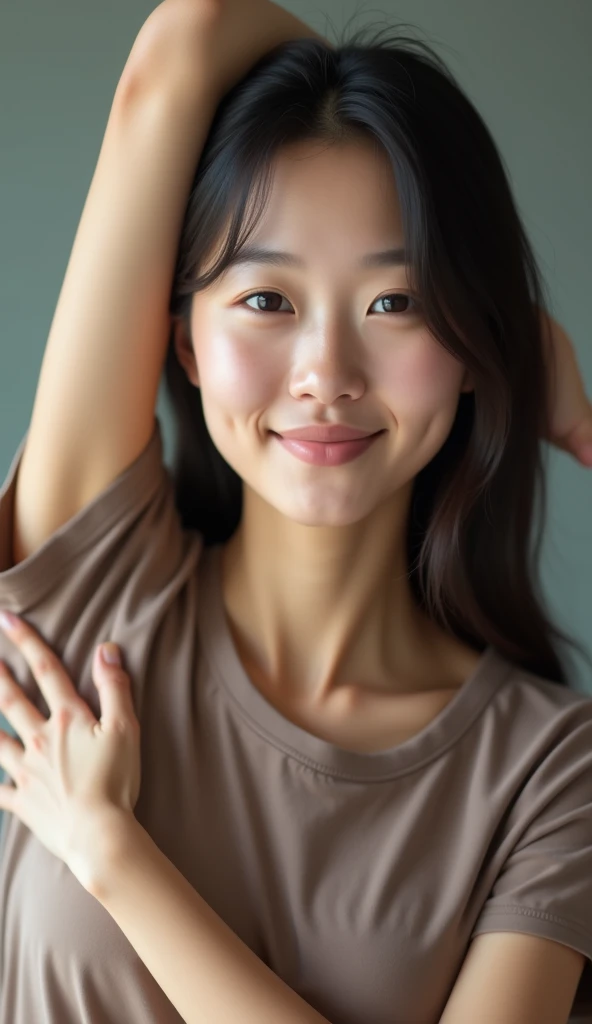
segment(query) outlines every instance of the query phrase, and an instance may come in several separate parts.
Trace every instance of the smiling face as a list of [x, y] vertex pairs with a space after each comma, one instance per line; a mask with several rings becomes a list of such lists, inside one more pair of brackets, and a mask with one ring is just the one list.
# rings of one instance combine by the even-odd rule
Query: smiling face
[[[342, 526], [360, 521], [403, 488], [409, 495], [413, 479], [442, 448], [455, 419], [460, 393], [473, 388], [463, 365], [437, 342], [425, 325], [419, 296], [414, 292], [412, 268], [401, 262], [390, 265], [361, 265], [367, 255], [404, 247], [400, 209], [391, 167], [385, 154], [368, 141], [327, 146], [309, 142], [289, 146], [277, 156], [268, 206], [247, 245], [294, 254], [300, 265], [255, 262], [233, 265], [208, 288], [194, 295], [191, 319], [193, 344], [177, 331], [175, 351], [191, 382], [200, 387], [205, 419], [214, 444], [228, 463], [259, 498], [290, 520], [310, 526]], [[312, 465], [298, 460], [272, 434], [323, 422], [345, 424], [367, 432], [384, 431], [362, 455], [341, 465]]]

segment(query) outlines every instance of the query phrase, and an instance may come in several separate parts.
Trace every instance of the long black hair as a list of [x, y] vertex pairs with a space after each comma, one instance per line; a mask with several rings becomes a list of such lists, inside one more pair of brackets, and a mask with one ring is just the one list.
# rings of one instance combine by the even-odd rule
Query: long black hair
[[[407, 538], [409, 582], [417, 603], [441, 627], [478, 651], [491, 644], [517, 666], [567, 686], [569, 676], [558, 643], [586, 651], [550, 621], [538, 575], [547, 499], [542, 437], [547, 437], [551, 381], [546, 370], [550, 342], [540, 312], [549, 307], [542, 278], [515, 204], [501, 156], [485, 124], [441, 58], [428, 44], [390, 25], [369, 39], [367, 26], [333, 47], [313, 37], [282, 44], [267, 54], [220, 101], [199, 161], [184, 218], [169, 311], [182, 321], [190, 338], [192, 296], [214, 282], [257, 225], [269, 197], [272, 163], [283, 146], [308, 139], [333, 143], [367, 138], [381, 146], [390, 160], [399, 198], [405, 243], [428, 330], [473, 374], [474, 392], [460, 394], [456, 418], [444, 446], [414, 480]], [[184, 527], [200, 531], [206, 546], [227, 542], [242, 516], [242, 481], [215, 447], [205, 422], [200, 391], [190, 383], [175, 354], [173, 329], [165, 364], [165, 384], [176, 433], [173, 475], [176, 503]], [[222, 238], [225, 242], [214, 265], [199, 277], [209, 253], [217, 252]]]

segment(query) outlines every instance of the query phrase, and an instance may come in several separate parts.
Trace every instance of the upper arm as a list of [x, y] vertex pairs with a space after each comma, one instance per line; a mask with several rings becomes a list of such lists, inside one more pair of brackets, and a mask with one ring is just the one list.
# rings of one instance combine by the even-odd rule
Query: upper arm
[[476, 935], [471, 944], [439, 1024], [473, 1024], [478, 1021], [488, 1024], [567, 1024], [576, 992], [586, 961], [584, 955], [569, 947], [539, 936], [519, 933], [497, 932]]
[[182, 223], [192, 179], [210, 121], [208, 107], [196, 112], [197, 86], [175, 69], [168, 80], [164, 71], [147, 85], [134, 66], [121, 76], [95, 170], [75, 239], [47, 341], [15, 494], [13, 529], [13, 557], [17, 563], [33, 553], [55, 531], [92, 500], [137, 458], [152, 436], [158, 388], [170, 335], [169, 302]]

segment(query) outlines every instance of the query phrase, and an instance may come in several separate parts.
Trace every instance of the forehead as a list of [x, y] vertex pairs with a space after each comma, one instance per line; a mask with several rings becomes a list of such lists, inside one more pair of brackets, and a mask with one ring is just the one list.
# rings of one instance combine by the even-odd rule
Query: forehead
[[[267, 203], [255, 229], [224, 275], [236, 275], [242, 268], [256, 264], [281, 266], [302, 273], [318, 264], [336, 266], [346, 265], [360, 271], [405, 264], [404, 243], [396, 182], [389, 158], [375, 142], [364, 139], [356, 142], [330, 144], [309, 140], [286, 147], [273, 159]], [[220, 252], [226, 237], [226, 232], [208, 265], [212, 265]], [[244, 213], [250, 219], [255, 189]]]
[[365, 139], [339, 143], [331, 143], [309, 140], [287, 146], [280, 151], [273, 160], [269, 201], [259, 225], [261, 233], [276, 229], [277, 222], [300, 219], [304, 217], [308, 226], [319, 218], [344, 219], [355, 224], [369, 220], [382, 224], [386, 218], [400, 226], [400, 209], [395, 176], [388, 156], [376, 141]]

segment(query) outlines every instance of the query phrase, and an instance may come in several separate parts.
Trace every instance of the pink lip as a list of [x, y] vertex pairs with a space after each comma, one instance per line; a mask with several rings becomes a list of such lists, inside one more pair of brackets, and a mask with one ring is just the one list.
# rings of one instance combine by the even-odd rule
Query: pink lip
[[280, 432], [272, 431], [282, 437], [306, 441], [328, 443], [356, 440], [368, 437], [379, 431], [369, 431], [341, 424], [323, 424], [285, 430]]
[[355, 459], [367, 450], [380, 434], [375, 434], [356, 440], [327, 443], [286, 438], [279, 435], [273, 434], [283, 447], [301, 461], [314, 465], [325, 466], [337, 466]]

